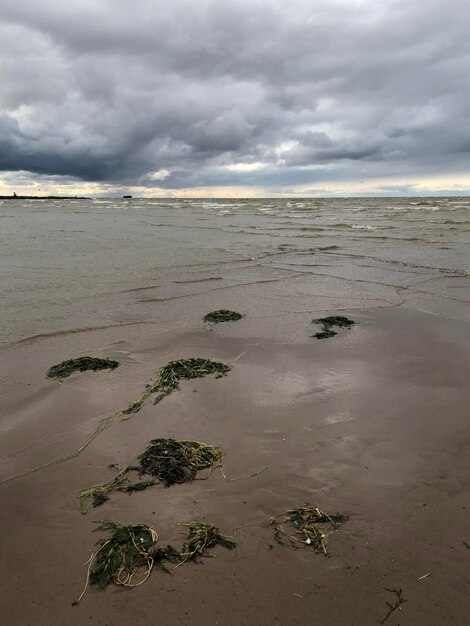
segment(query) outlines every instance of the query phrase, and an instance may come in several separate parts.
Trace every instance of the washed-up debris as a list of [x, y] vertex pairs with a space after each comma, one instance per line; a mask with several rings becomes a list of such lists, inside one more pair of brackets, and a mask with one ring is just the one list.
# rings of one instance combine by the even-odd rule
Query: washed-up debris
[[[199, 470], [209, 469], [209, 475], [214, 467], [219, 467], [224, 455], [220, 449], [212, 445], [197, 441], [166, 439], [155, 439], [150, 442], [146, 449], [138, 458], [137, 463], [127, 466], [119, 471], [115, 478], [106, 483], [99, 484], [80, 493], [81, 511], [86, 513], [91, 503], [94, 507], [100, 506], [109, 499], [108, 494], [114, 491], [121, 491], [128, 492], [141, 491], [155, 484], [159, 481], [166, 487], [194, 480]], [[141, 481], [129, 484], [129, 472], [138, 472], [139, 476], [148, 475], [158, 480]]]
[[124, 490], [128, 493], [137, 492], [143, 491], [158, 483], [154, 480], [150, 480], [146, 481], [141, 481], [127, 485], [126, 489]]
[[[317, 508], [307, 506], [287, 511], [280, 522], [277, 518], [273, 518], [270, 523], [274, 528], [274, 537], [277, 543], [284, 544], [284, 538], [288, 537], [292, 545], [297, 545], [299, 543], [309, 546], [317, 553], [323, 553], [328, 557], [327, 545], [329, 537], [340, 525], [348, 520], [349, 516], [341, 514], [330, 515]], [[285, 530], [283, 524], [290, 523], [295, 533], [294, 536]]]
[[81, 446], [75, 451], [33, 468], [6, 480], [12, 480], [58, 464], [77, 457], [106, 429], [112, 426], [116, 420], [123, 416], [139, 411], [145, 401], [154, 392], [161, 391], [154, 403], [160, 402], [166, 395], [179, 388], [179, 381], [185, 379], [201, 378], [209, 374], [216, 374], [216, 378], [221, 378], [231, 370], [231, 366], [224, 362], [201, 358], [190, 358], [170, 362], [159, 370], [156, 381], [152, 384], [147, 385], [142, 395], [126, 407], [109, 416], [102, 419], [95, 430], [91, 433]]
[[76, 371], [96, 370], [109, 369], [114, 369], [119, 366], [119, 362], [114, 360], [86, 356], [64, 361], [59, 364], [53, 366], [48, 370], [47, 377], [62, 379], [67, 377]]
[[312, 336], [319, 339], [329, 338], [336, 335], [338, 333], [331, 328], [335, 327], [344, 328], [350, 329], [355, 322], [343, 316], [331, 316], [329, 317], [321, 318], [312, 320], [312, 323], [317, 324], [322, 324], [323, 328], [322, 331], [316, 333]]
[[114, 491], [120, 490], [127, 491], [127, 488], [126, 484], [129, 467], [126, 467], [118, 471], [117, 475], [111, 480], [105, 483], [98, 484], [90, 488], [85, 490], [80, 493], [80, 503], [82, 515], [86, 513], [91, 505], [94, 507], [100, 506], [109, 500], [108, 494]]
[[105, 589], [111, 583], [122, 586], [133, 587], [143, 584], [149, 577], [155, 564], [165, 571], [169, 571], [163, 564], [164, 560], [174, 561], [180, 558], [179, 553], [171, 546], [164, 547], [157, 545], [158, 537], [157, 532], [151, 527], [144, 525], [124, 525], [118, 522], [102, 521], [95, 531], [111, 532], [110, 537], [101, 539], [97, 544], [98, 548], [88, 561], [87, 579], [82, 593], [74, 605], [78, 604], [82, 598], [89, 584], [98, 589]]
[[396, 595], [396, 600], [394, 604], [390, 602], [386, 601], [387, 606], [389, 607], [387, 613], [380, 623], [384, 624], [393, 612], [397, 609], [401, 610], [401, 605], [408, 601], [402, 597], [402, 588], [398, 589], [392, 588], [394, 589], [385, 588], [385, 590]]
[[215, 525], [195, 520], [183, 524], [188, 530], [188, 535], [181, 554], [182, 561], [194, 560], [198, 557], [204, 555], [205, 551], [217, 545], [220, 545], [227, 549], [231, 550], [236, 548], [236, 543], [232, 537], [228, 537], [221, 534], [219, 529]]
[[244, 317], [239, 313], [234, 311], [222, 309], [220, 310], [213, 311], [207, 314], [203, 318], [204, 322], [213, 323], [221, 323], [229, 321], [236, 321]]
[[[233, 538], [222, 535], [215, 525], [193, 520], [184, 524], [188, 531], [187, 539], [180, 552], [170, 545], [164, 547], [158, 544], [158, 533], [151, 527], [143, 524], [133, 525], [124, 525], [118, 522], [101, 521], [95, 530], [112, 533], [108, 537], [100, 540], [97, 544], [97, 548], [85, 565], [88, 565], [86, 582], [82, 593], [73, 605], [79, 604], [89, 585], [103, 591], [110, 584], [133, 587], [143, 584], [149, 577], [155, 565], [169, 574], [182, 564], [201, 556], [213, 556], [205, 554], [208, 549], [220, 545], [232, 551], [237, 545]], [[165, 560], [177, 565], [171, 570], [164, 564]]]
[[167, 487], [194, 480], [198, 471], [205, 469], [212, 469], [220, 464], [224, 455], [219, 448], [199, 441], [166, 439], [154, 439], [149, 445], [145, 451], [139, 458], [139, 463], [137, 467], [140, 473], [154, 476]]
[[[97, 493], [93, 495], [92, 499], [92, 503], [93, 507], [97, 507], [100, 506], [110, 499], [105, 493]], [[88, 510], [89, 504], [85, 507], [87, 508], [82, 507], [82, 511], [84, 514]]]
[[203, 358], [190, 358], [171, 361], [159, 370], [155, 382], [147, 386], [143, 395], [136, 401], [130, 404], [127, 408], [122, 411], [123, 414], [130, 414], [138, 411], [144, 402], [151, 394], [160, 392], [154, 401], [154, 405], [160, 402], [163, 398], [179, 388], [179, 381], [205, 377], [210, 374], [216, 374], [216, 378], [220, 378], [227, 374], [231, 369], [230, 365], [224, 362]]
[[[144, 582], [150, 574], [155, 562], [159, 563], [166, 557], [166, 550], [157, 545], [158, 535], [154, 529], [145, 525], [132, 525], [126, 526], [116, 522], [104, 521], [95, 531], [111, 532], [111, 536], [100, 540], [97, 545], [99, 546], [90, 569], [90, 584], [104, 590], [111, 583], [127, 586], [135, 586]], [[143, 575], [138, 582], [133, 582], [134, 577], [138, 573], [140, 568], [144, 570]]]

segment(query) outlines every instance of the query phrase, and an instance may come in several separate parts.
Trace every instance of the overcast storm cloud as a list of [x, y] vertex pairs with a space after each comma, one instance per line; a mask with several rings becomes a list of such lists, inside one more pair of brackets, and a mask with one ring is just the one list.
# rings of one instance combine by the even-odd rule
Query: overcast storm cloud
[[162, 2], [142, 0], [41, 0], [3, 0], [0, 9], [0, 170], [66, 177], [104, 184], [174, 189], [219, 186], [256, 186], [268, 190], [291, 190], [313, 183], [330, 184], [334, 181], [433, 176], [468, 172], [470, 145], [470, 3], [466, 1], [352, 0], [177, 0]]

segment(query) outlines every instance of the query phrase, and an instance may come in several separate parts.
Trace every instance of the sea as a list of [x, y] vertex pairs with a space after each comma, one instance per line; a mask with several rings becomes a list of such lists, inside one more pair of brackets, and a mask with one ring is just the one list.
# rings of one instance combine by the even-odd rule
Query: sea
[[384, 306], [404, 306], [468, 321], [470, 296], [470, 197], [413, 198], [185, 199], [142, 199], [0, 200], [0, 275], [1, 287], [0, 344], [4, 346], [46, 335], [148, 321], [169, 321], [191, 309], [195, 302], [220, 303], [220, 308], [239, 301], [246, 311], [256, 299], [258, 313], [266, 293], [271, 296], [264, 312], [329, 311]]

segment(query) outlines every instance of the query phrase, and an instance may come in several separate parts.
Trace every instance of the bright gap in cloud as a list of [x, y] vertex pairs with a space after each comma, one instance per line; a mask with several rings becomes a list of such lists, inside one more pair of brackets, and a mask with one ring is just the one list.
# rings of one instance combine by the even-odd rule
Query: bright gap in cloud
[[231, 172], [247, 173], [252, 172], [258, 171], [267, 168], [268, 164], [260, 162], [246, 163], [243, 162], [239, 163], [235, 163], [222, 166], [221, 169]]
[[156, 180], [161, 181], [165, 180], [170, 177], [172, 172], [168, 169], [164, 168], [150, 174], [149, 178], [152, 180]]

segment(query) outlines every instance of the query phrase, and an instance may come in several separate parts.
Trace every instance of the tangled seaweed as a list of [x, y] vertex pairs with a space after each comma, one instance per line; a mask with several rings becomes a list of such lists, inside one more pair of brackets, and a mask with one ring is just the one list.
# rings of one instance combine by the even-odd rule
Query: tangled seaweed
[[[91, 565], [89, 579], [90, 584], [100, 589], [104, 589], [111, 583], [127, 586], [135, 586], [145, 581], [150, 576], [155, 556], [157, 561], [161, 555], [159, 551], [155, 552], [157, 545], [158, 535], [152, 528], [145, 525], [132, 525], [126, 526], [116, 522], [104, 521], [94, 530], [113, 533], [109, 538], [100, 540], [97, 545], [99, 546]], [[140, 568], [145, 568], [144, 576], [139, 583], [133, 583], [134, 576]]]
[[[90, 584], [101, 591], [113, 583], [120, 586], [135, 587], [144, 583], [149, 577], [155, 564], [165, 572], [172, 573], [164, 564], [164, 560], [177, 564], [175, 568], [190, 560], [194, 560], [199, 556], [203, 556], [206, 550], [218, 544], [230, 550], [237, 546], [233, 538], [222, 535], [216, 526], [193, 520], [183, 525], [188, 528], [188, 536], [180, 553], [171, 545], [164, 547], [157, 545], [158, 537], [157, 532], [151, 527], [144, 525], [124, 525], [118, 522], [102, 521], [95, 531], [111, 532], [110, 537], [101, 539], [97, 544], [98, 548], [88, 561], [87, 577], [83, 591], [74, 605], [79, 604]], [[134, 581], [138, 573], [138, 582]]]
[[204, 316], [203, 321], [210, 323], [221, 323], [229, 321], [236, 321], [244, 317], [239, 313], [234, 311], [222, 309], [220, 310], [212, 311]]
[[[97, 544], [99, 547], [89, 560], [85, 586], [79, 598], [72, 605], [78, 605], [84, 595], [89, 584], [98, 589], [104, 590], [111, 583], [122, 586], [135, 587], [144, 583], [149, 577], [155, 564], [161, 569], [170, 572], [163, 564], [163, 560], [180, 560], [179, 554], [171, 545], [164, 548], [157, 545], [158, 536], [154, 528], [144, 525], [123, 525], [118, 522], [102, 521], [95, 531], [111, 532], [111, 536], [100, 540]], [[134, 577], [143, 570], [139, 582], [134, 582]]]
[[114, 369], [119, 366], [119, 362], [114, 360], [85, 356], [64, 361], [59, 364], [53, 366], [48, 370], [47, 377], [62, 379], [70, 376], [73, 372], [78, 371], [109, 369]]
[[183, 547], [183, 551], [180, 555], [184, 562], [190, 560], [194, 560], [203, 555], [206, 550], [211, 548], [216, 545], [220, 545], [229, 550], [236, 548], [236, 543], [232, 537], [228, 537], [221, 534], [219, 529], [215, 525], [201, 522], [196, 520], [192, 520], [183, 525], [188, 529], [188, 535]]
[[231, 366], [226, 363], [203, 358], [191, 358], [170, 362], [159, 370], [156, 381], [152, 385], [147, 385], [143, 394], [136, 400], [123, 409], [101, 420], [96, 428], [76, 451], [55, 459], [0, 482], [0, 484], [19, 478], [77, 457], [105, 430], [113, 425], [115, 421], [124, 415], [134, 413], [140, 410], [146, 399], [153, 393], [161, 391], [154, 403], [158, 403], [164, 397], [179, 388], [179, 381], [183, 379], [199, 378], [213, 373], [217, 374], [215, 378], [220, 378], [231, 370]]
[[219, 448], [202, 442], [170, 439], [156, 439], [151, 441], [145, 451], [139, 456], [137, 464], [128, 466], [118, 471], [117, 475], [109, 482], [96, 485], [80, 493], [81, 512], [85, 514], [88, 510], [91, 503], [95, 507], [100, 506], [109, 499], [108, 494], [114, 491], [123, 491], [129, 493], [143, 490], [157, 483], [156, 480], [141, 481], [128, 485], [128, 474], [132, 471], [137, 471], [140, 476], [149, 474], [168, 487], [174, 484], [180, 484], [194, 480], [198, 471], [205, 469], [211, 470], [219, 465], [223, 458], [223, 453]]
[[[274, 536], [277, 543], [284, 544], [283, 536], [286, 536], [295, 542], [299, 542], [311, 546], [316, 553], [323, 553], [328, 557], [327, 545], [329, 536], [337, 529], [339, 525], [347, 521], [350, 517], [341, 514], [329, 515], [320, 509], [306, 506], [293, 509], [288, 511], [281, 522], [273, 518], [270, 523], [274, 528]], [[282, 525], [282, 522], [288, 522], [292, 525], [295, 532], [294, 536], [286, 532]]]
[[147, 474], [155, 477], [167, 487], [176, 484], [180, 484], [194, 480], [198, 471], [205, 469], [212, 469], [222, 461], [224, 455], [220, 449], [211, 445], [202, 442], [170, 439], [154, 439], [139, 459], [138, 467], [140, 474]]
[[[200, 378], [210, 374], [216, 374], [216, 378], [220, 378], [227, 374], [232, 368], [226, 363], [203, 358], [190, 358], [171, 361], [159, 370], [156, 381], [147, 390], [149, 394], [160, 391], [161, 393], [154, 399], [154, 404], [160, 402], [163, 398], [179, 388], [179, 381]], [[131, 413], [138, 409], [141, 405], [136, 409], [134, 404], [125, 409], [125, 413]]]
[[98, 484], [81, 492], [79, 496], [80, 499], [81, 513], [84, 514], [88, 511], [90, 504], [94, 507], [100, 506], [109, 500], [108, 493], [119, 490], [127, 490], [124, 485], [127, 480], [127, 475], [129, 471], [129, 466], [119, 470], [117, 475], [112, 480], [105, 483]]
[[312, 323], [317, 324], [323, 324], [323, 330], [317, 333], [312, 336], [318, 339], [330, 338], [338, 333], [331, 328], [335, 326], [337, 327], [350, 329], [355, 323], [353, 320], [351, 320], [344, 316], [331, 316], [329, 317], [321, 318], [312, 320]]

